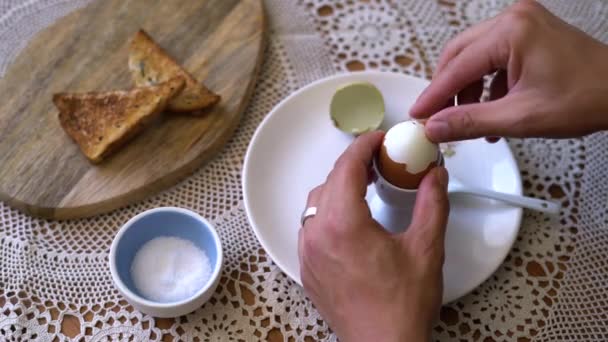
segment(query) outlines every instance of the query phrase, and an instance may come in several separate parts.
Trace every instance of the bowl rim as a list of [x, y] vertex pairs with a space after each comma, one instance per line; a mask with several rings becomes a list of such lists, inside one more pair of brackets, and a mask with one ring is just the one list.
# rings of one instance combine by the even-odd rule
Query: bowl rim
[[[223, 249], [220, 237], [216, 230], [215, 226], [206, 219], [194, 211], [188, 209], [177, 207], [167, 206], [149, 209], [139, 213], [131, 218], [124, 224], [121, 227], [115, 236], [110, 247], [109, 260], [111, 275], [115, 285], [122, 294], [128, 299], [136, 302], [137, 304], [159, 309], [166, 308], [172, 308], [193, 302], [205, 294], [214, 284], [217, 278], [220, 276], [223, 262]], [[205, 225], [213, 237], [214, 243], [217, 249], [217, 258], [214, 266], [214, 270], [206, 284], [199, 289], [195, 294], [183, 300], [170, 302], [158, 302], [147, 299], [133, 292], [122, 280], [117, 270], [116, 259], [117, 249], [118, 243], [129, 228], [136, 222], [144, 217], [159, 212], [171, 212], [189, 216], [199, 221]]]

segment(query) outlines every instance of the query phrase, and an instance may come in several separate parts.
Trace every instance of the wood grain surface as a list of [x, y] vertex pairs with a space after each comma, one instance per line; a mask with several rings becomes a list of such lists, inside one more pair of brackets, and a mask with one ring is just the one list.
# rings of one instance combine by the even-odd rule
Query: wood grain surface
[[[172, 185], [215, 155], [228, 140], [236, 128], [253, 89], [263, 52], [265, 20], [261, 0], [97, 0], [87, 7], [70, 14], [35, 36], [12, 64], [0, 82], [0, 200], [31, 215], [60, 219], [85, 217], [109, 211], [141, 199]], [[90, 164], [58, 124], [57, 111], [51, 101], [53, 93], [115, 90], [133, 88], [128, 68], [128, 47], [131, 39], [140, 27], [144, 29], [180, 63], [200, 81], [222, 97], [222, 101], [202, 118], [166, 113], [121, 150], [99, 165]]]

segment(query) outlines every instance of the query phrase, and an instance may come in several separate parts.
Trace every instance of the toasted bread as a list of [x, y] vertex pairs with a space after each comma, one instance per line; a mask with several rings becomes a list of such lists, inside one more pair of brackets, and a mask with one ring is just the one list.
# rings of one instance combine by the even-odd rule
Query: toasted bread
[[134, 37], [131, 43], [129, 55], [129, 67], [133, 80], [137, 86], [147, 86], [156, 84], [178, 76], [184, 77], [185, 82], [185, 86], [181, 93], [171, 100], [168, 105], [168, 110], [175, 112], [191, 112], [191, 114], [200, 114], [202, 109], [205, 109], [214, 105], [220, 101], [220, 96], [214, 93], [201, 84], [189, 73], [185, 70], [143, 30], [139, 30]]
[[143, 129], [143, 127], [166, 108], [168, 101], [183, 89], [185, 83], [182, 78], [175, 78], [154, 86], [150, 86], [121, 91], [77, 93], [62, 93], [54, 94], [53, 99], [54, 104], [59, 110], [59, 120], [61, 125], [66, 132], [79, 146], [84, 155], [93, 163], [99, 163], [106, 157], [118, 149]]

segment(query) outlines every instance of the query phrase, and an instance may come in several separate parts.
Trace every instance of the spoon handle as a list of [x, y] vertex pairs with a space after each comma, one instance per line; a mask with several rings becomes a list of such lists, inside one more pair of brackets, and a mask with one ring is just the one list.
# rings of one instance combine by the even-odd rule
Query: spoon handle
[[465, 187], [459, 187], [450, 192], [459, 193], [466, 193], [483, 197], [498, 200], [513, 205], [542, 212], [553, 214], [559, 213], [561, 206], [560, 204], [553, 201], [544, 200], [535, 198], [504, 193], [480, 189]]

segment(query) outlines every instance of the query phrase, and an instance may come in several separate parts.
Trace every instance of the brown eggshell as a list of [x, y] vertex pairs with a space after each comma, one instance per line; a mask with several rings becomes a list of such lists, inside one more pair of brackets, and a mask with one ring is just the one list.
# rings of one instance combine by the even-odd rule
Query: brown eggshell
[[388, 182], [397, 187], [410, 190], [417, 189], [425, 175], [433, 168], [438, 165], [438, 160], [432, 163], [424, 170], [415, 174], [410, 173], [406, 170], [407, 165], [393, 161], [389, 156], [384, 145], [382, 145], [378, 155], [378, 169], [381, 174]]

